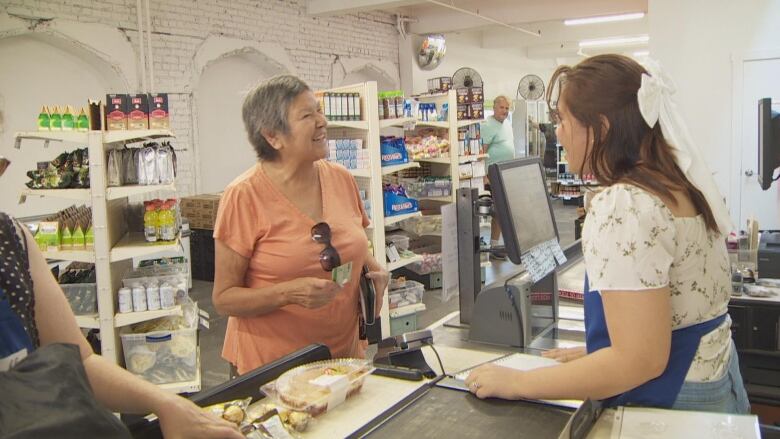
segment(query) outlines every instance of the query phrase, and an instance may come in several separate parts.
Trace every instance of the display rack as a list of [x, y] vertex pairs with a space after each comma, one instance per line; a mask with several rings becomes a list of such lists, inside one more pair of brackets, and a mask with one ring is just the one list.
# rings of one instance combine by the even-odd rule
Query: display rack
[[[77, 323], [81, 328], [100, 329], [101, 355], [109, 361], [120, 365], [123, 361], [119, 331], [122, 327], [165, 316], [181, 314], [181, 306], [168, 310], [118, 314], [116, 292], [122, 285], [122, 276], [132, 269], [132, 258], [149, 256], [168, 250], [177, 250], [181, 247], [178, 237], [175, 242], [161, 244], [145, 242], [142, 236], [128, 232], [125, 215], [128, 204], [128, 197], [163, 192], [176, 192], [173, 184], [163, 185], [107, 187], [106, 162], [107, 151], [125, 144], [161, 138], [175, 137], [170, 130], [129, 130], [125, 131], [54, 132], [16, 132], [15, 137], [15, 147], [20, 148], [23, 140], [43, 140], [46, 147], [52, 141], [76, 143], [87, 146], [89, 157], [90, 189], [72, 189], [22, 190], [20, 202], [31, 196], [76, 200], [91, 204], [94, 233], [94, 250], [44, 251], [44, 256], [49, 259], [95, 263], [98, 310], [96, 315], [76, 316]], [[178, 392], [200, 390], [200, 374], [199, 370], [195, 381], [183, 383], [161, 384], [162, 388]]]
[[[581, 177], [574, 174], [570, 171], [569, 162], [565, 155], [565, 151], [560, 143], [556, 143], [557, 169], [557, 173], [555, 182], [558, 190], [550, 192], [566, 202], [575, 201], [579, 202], [579, 199], [584, 197], [581, 188], [586, 187], [592, 187], [601, 186], [598, 182], [590, 180], [582, 180]], [[575, 187], [579, 189], [579, 193], [575, 193], [567, 191], [563, 192], [559, 189], [562, 187], [568, 188]], [[575, 176], [575, 178], [562, 178], [561, 174], [570, 174]]]

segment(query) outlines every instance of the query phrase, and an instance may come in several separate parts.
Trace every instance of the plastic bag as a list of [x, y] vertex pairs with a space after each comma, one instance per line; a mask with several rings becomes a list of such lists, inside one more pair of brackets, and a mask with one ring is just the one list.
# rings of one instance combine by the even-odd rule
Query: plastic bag
[[139, 171], [139, 184], [150, 185], [154, 185], [159, 184], [159, 176], [157, 166], [157, 155], [155, 149], [150, 146], [142, 149], [140, 153], [140, 158], [139, 163], [143, 170], [144, 181], [141, 180], [141, 174]]
[[157, 167], [159, 180], [160, 184], [172, 184], [174, 181], [174, 165], [173, 150], [171, 146], [167, 144], [162, 144], [164, 145], [157, 148]]
[[204, 410], [216, 416], [235, 424], [237, 427], [248, 422], [247, 414], [247, 410], [252, 399], [251, 397], [244, 399], [238, 399], [205, 407]]
[[110, 151], [108, 155], [107, 172], [107, 186], [111, 187], [116, 186], [122, 186], [122, 173], [123, 169], [122, 154], [122, 150], [115, 149]]

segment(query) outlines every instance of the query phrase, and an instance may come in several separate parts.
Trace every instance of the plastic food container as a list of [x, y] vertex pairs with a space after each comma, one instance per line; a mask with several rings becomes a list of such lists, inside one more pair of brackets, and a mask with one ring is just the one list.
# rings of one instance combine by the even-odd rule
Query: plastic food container
[[88, 283], [86, 284], [64, 284], [60, 285], [75, 315], [87, 315], [97, 313], [97, 288], [95, 283]]
[[395, 244], [396, 248], [400, 251], [405, 251], [409, 249], [410, 239], [408, 236], [398, 235], [390, 235], [385, 238], [387, 244], [391, 242]]
[[161, 384], [195, 380], [197, 373], [197, 328], [185, 328], [171, 331], [156, 331], [142, 334], [124, 333], [120, 334], [124, 355], [127, 370], [153, 383]]
[[753, 297], [771, 297], [777, 295], [778, 289], [771, 287], [752, 284], [744, 284], [743, 288], [746, 294]]
[[425, 215], [421, 217], [415, 217], [404, 220], [399, 223], [399, 226], [405, 231], [419, 235], [433, 235], [440, 236], [442, 230], [441, 215]]
[[424, 285], [418, 282], [410, 280], [407, 280], [402, 288], [393, 289], [388, 292], [389, 308], [393, 309], [418, 303], [422, 302], [424, 291]]
[[287, 371], [275, 381], [262, 386], [261, 390], [280, 404], [290, 409], [309, 413], [313, 416], [317, 416], [339, 405], [347, 399], [361, 391], [366, 376], [372, 373], [374, 368], [369, 361], [360, 359], [335, 359], [307, 364]]

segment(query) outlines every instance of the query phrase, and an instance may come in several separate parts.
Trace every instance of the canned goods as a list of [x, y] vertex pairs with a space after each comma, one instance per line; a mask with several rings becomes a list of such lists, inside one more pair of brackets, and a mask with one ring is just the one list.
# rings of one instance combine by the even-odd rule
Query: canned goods
[[175, 307], [175, 291], [174, 287], [167, 283], [163, 283], [159, 289], [159, 296], [162, 309], [169, 309]]
[[130, 288], [123, 288], [125, 287], [119, 289], [118, 293], [118, 297], [119, 313], [125, 313], [132, 312], [133, 310], [132, 293]]
[[155, 285], [151, 285], [146, 288], [147, 304], [148, 310], [152, 311], [161, 309], [160, 288]]
[[132, 289], [132, 293], [133, 311], [138, 312], [143, 311], [147, 311], [147, 302], [146, 289], [142, 286], [134, 286]]

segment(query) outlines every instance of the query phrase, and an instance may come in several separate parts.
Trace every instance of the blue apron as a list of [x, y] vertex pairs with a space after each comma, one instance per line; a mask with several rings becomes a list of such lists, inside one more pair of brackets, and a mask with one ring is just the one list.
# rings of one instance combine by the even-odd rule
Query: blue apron
[[16, 313], [12, 310], [9, 299], [4, 289], [0, 286], [0, 373], [8, 370], [31, 353], [34, 349], [31, 339], [25, 330], [22, 321]]
[[[665, 408], [670, 408], [674, 405], [699, 345], [701, 338], [719, 326], [726, 319], [726, 313], [713, 319], [691, 326], [672, 331], [670, 355], [666, 368], [662, 374], [638, 387], [603, 401], [604, 406], [609, 407], [624, 405], [645, 406]], [[590, 291], [587, 274], [585, 278], [584, 300], [586, 342], [587, 352], [591, 353], [611, 345], [603, 307], [602, 298], [598, 291]]]

